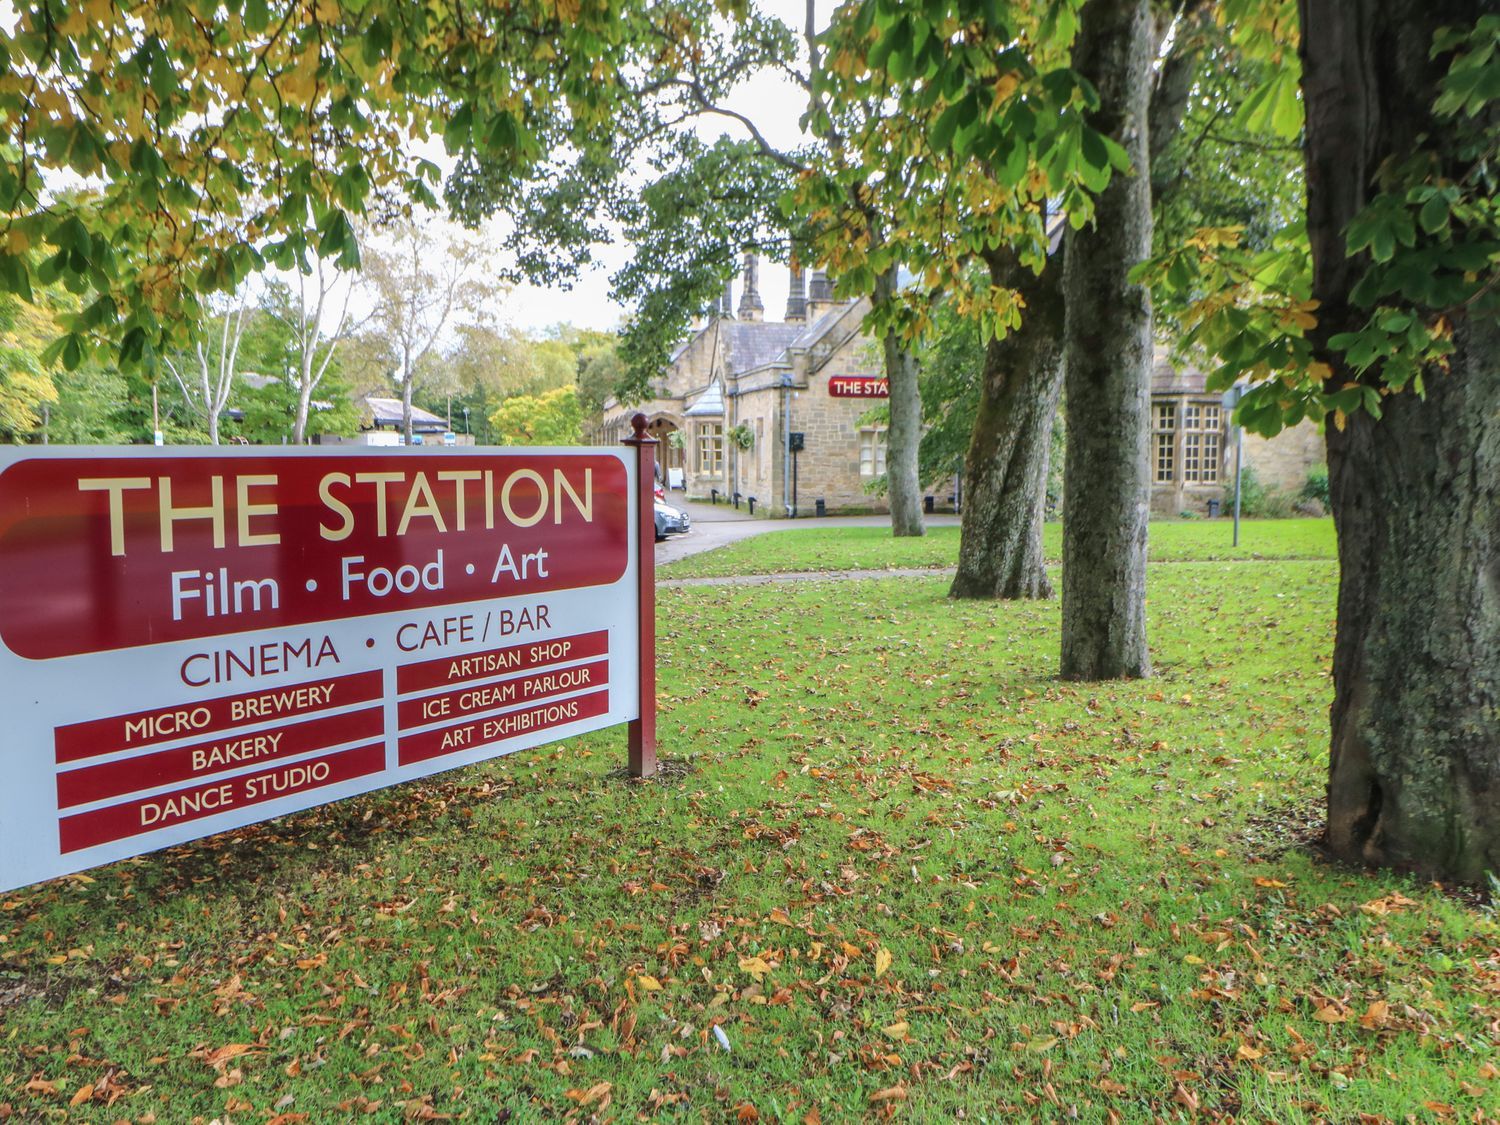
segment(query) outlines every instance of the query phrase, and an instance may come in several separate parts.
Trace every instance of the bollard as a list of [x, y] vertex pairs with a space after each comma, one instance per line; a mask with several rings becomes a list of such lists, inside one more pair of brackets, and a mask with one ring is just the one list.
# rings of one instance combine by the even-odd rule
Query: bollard
[[711, 489], [711, 504], [716, 505], [717, 501], [718, 491], [717, 489]]
[[737, 491], [733, 493], [733, 504], [736, 510], [739, 510], [742, 494]]
[[750, 496], [748, 499], [749, 514], [753, 516], [754, 514], [756, 502], [757, 502], [756, 497]]

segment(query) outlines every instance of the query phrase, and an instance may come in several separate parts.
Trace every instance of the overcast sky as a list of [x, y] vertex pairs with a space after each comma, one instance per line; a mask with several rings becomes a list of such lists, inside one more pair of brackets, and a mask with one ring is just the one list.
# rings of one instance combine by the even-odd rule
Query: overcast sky
[[[609, 274], [629, 258], [628, 247], [616, 244], [599, 249], [600, 263], [570, 290], [521, 286], [509, 294], [503, 316], [517, 328], [538, 330], [560, 322], [601, 329], [616, 328], [627, 311], [609, 298]], [[806, 106], [800, 89], [779, 75], [762, 75], [736, 89], [729, 107], [751, 118], [771, 143], [784, 148], [794, 146], [803, 139], [797, 124]], [[784, 313], [789, 285], [785, 267], [762, 262], [760, 288], [768, 320], [780, 320]], [[759, 7], [800, 31], [806, 21], [804, 0], [759, 0]], [[707, 139], [724, 134], [743, 135], [743, 128], [727, 118], [704, 118], [696, 130]], [[818, 5], [820, 20], [833, 6], [826, 0]], [[735, 287], [735, 302], [739, 300], [740, 286]]]

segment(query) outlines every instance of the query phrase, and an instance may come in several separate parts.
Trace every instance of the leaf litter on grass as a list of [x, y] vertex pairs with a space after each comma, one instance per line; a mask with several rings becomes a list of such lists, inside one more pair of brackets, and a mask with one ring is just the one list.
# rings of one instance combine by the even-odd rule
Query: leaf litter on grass
[[1494, 922], [1398, 875], [1353, 873], [1245, 836], [1267, 817], [1314, 800], [1322, 785], [1333, 580], [1330, 564], [1211, 562], [1153, 569], [1149, 619], [1159, 676], [1139, 683], [1068, 685], [1054, 679], [1057, 606], [948, 603], [941, 579], [801, 584], [793, 588], [671, 591], [660, 598], [662, 752], [694, 767], [655, 785], [629, 785], [610, 775], [625, 753], [620, 732], [600, 733], [7, 896], [0, 903], [0, 1114], [88, 1121], [491, 1120], [680, 1118], [803, 1121], [1000, 1119], [1493, 1120], [1500, 1082], [1500, 942]]

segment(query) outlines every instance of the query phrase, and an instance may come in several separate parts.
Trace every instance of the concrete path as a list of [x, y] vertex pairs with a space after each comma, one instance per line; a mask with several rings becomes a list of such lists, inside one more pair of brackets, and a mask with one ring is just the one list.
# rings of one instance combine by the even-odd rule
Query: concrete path
[[[688, 512], [694, 525], [687, 535], [673, 536], [656, 546], [656, 561], [658, 566], [761, 534], [797, 529], [832, 527], [889, 527], [889, 515], [798, 518], [794, 520], [751, 517], [743, 505], [738, 511], [730, 504], [712, 504], [684, 501], [680, 493], [669, 493], [666, 503]], [[960, 517], [950, 514], [936, 514], [927, 517], [928, 527], [959, 525]]]
[[801, 581], [832, 581], [856, 579], [950, 577], [956, 573], [956, 567], [935, 567], [931, 568], [901, 568], [798, 572], [789, 572], [675, 579], [658, 579], [657, 586], [662, 588], [749, 586]]

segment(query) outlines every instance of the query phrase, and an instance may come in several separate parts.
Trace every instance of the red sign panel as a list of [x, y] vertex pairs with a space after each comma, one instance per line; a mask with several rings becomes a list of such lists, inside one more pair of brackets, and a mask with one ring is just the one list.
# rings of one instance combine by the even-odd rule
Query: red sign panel
[[405, 455], [239, 457], [219, 459], [55, 457], [21, 460], [0, 471], [0, 641], [22, 657], [40, 659], [408, 610], [611, 584], [627, 569], [628, 499], [624, 462], [610, 455], [536, 455], [502, 461], [483, 455]]
[[381, 674], [373, 671], [229, 697], [179, 703], [118, 716], [87, 721], [56, 728], [54, 735], [56, 761], [60, 764], [117, 751], [202, 734], [379, 699], [382, 692]]
[[603, 630], [586, 634], [560, 638], [404, 665], [397, 672], [398, 691], [403, 694], [558, 663], [603, 655], [608, 652], [608, 635]]
[[67, 853], [245, 807], [376, 773], [385, 767], [384, 745], [373, 744], [224, 780], [112, 805], [98, 810], [64, 817], [60, 825], [62, 852]]
[[551, 696], [576, 692], [608, 684], [608, 660], [599, 660], [592, 663], [470, 685], [451, 691], [430, 696], [405, 700], [398, 704], [398, 728], [405, 730], [462, 716], [486, 712]]
[[211, 741], [129, 757], [59, 773], [57, 781], [59, 807], [66, 808], [168, 784], [230, 771], [249, 764], [262, 764], [343, 743], [383, 737], [385, 726], [382, 708], [374, 707], [350, 713], [248, 732], [235, 732]]
[[504, 741], [541, 729], [562, 725], [605, 713], [608, 708], [608, 693], [601, 691], [555, 703], [547, 703], [417, 734], [401, 737], [399, 745], [400, 763], [407, 765], [462, 752], [476, 745]]
[[889, 384], [887, 378], [872, 376], [830, 376], [828, 384], [830, 397], [847, 398], [889, 398]]

